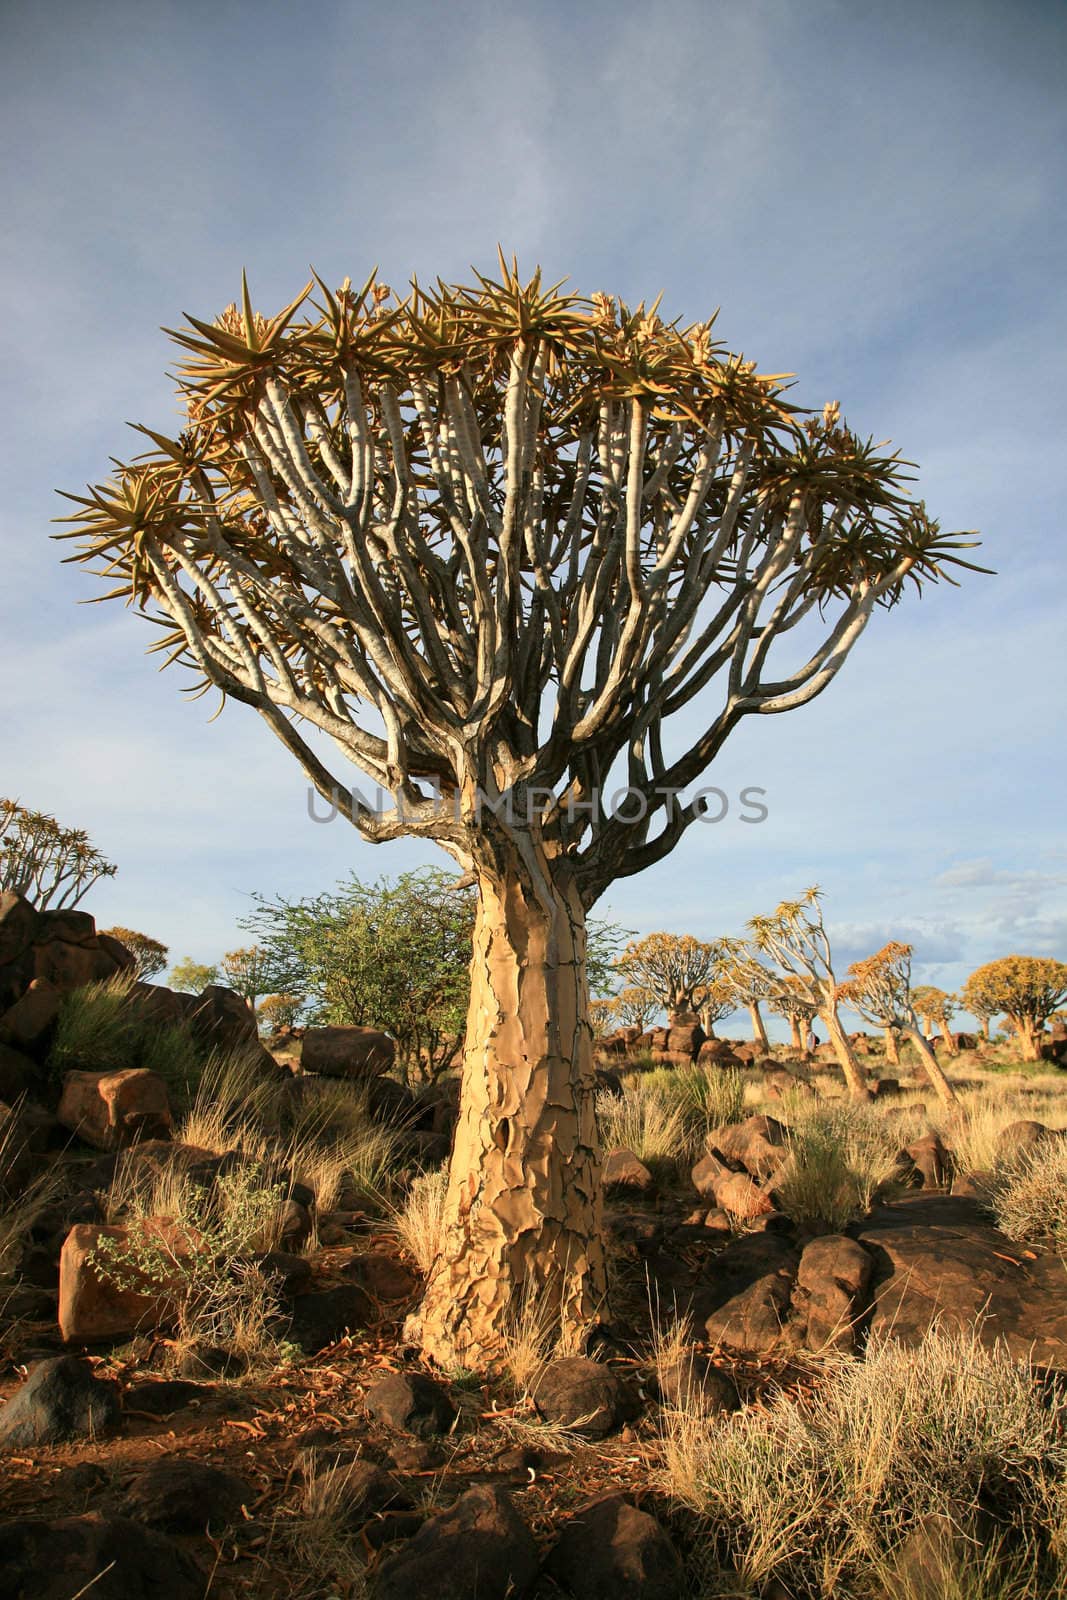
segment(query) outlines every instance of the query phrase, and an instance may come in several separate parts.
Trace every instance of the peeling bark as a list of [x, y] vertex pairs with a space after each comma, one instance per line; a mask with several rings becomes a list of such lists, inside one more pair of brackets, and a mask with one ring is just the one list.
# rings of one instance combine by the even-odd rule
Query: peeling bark
[[891, 1026], [887, 1026], [884, 1031], [886, 1062], [893, 1065], [900, 1065], [900, 1057], [897, 1030]]
[[422, 1350], [439, 1364], [459, 1363], [477, 1369], [499, 1361], [504, 1338], [531, 1295], [568, 1344], [579, 1346], [602, 1307], [606, 1289], [600, 1206], [599, 1148], [594, 1113], [594, 1072], [585, 967], [584, 907], [567, 869], [528, 838], [501, 845], [478, 868], [479, 893], [460, 1107], [446, 1200], [442, 1254], [430, 1277], [421, 1311]]

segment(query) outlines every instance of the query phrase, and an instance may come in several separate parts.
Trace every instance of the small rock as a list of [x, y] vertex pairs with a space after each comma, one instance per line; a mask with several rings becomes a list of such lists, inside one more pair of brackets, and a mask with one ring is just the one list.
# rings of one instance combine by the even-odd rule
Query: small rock
[[651, 1192], [655, 1186], [654, 1176], [631, 1150], [620, 1148], [610, 1152], [604, 1160], [602, 1178], [605, 1193], [622, 1191], [643, 1194]]
[[344, 1268], [344, 1275], [355, 1280], [371, 1295], [379, 1301], [395, 1301], [408, 1299], [416, 1292], [418, 1281], [416, 1274], [410, 1267], [385, 1252], [368, 1252], [357, 1256]]
[[239, 1519], [242, 1507], [251, 1503], [256, 1495], [247, 1481], [229, 1470], [190, 1458], [170, 1456], [153, 1462], [136, 1477], [125, 1498], [123, 1511], [148, 1527], [171, 1533], [203, 1533], [208, 1527], [217, 1534]]
[[[59, 1325], [64, 1340], [85, 1343], [122, 1337], [161, 1325], [175, 1314], [174, 1287], [138, 1277], [144, 1288], [120, 1287], [109, 1270], [109, 1262], [133, 1250], [134, 1259], [141, 1259], [141, 1241], [162, 1240], [167, 1256], [180, 1257], [189, 1253], [190, 1237], [164, 1219], [147, 1219], [135, 1230], [117, 1226], [78, 1224], [70, 1230], [60, 1253], [59, 1284]], [[135, 1276], [134, 1267], [122, 1261], [123, 1282]], [[115, 1256], [102, 1254], [103, 1241], [110, 1241]]]
[[550, 1362], [541, 1373], [532, 1389], [532, 1396], [538, 1411], [545, 1420], [570, 1429], [587, 1439], [604, 1438], [638, 1415], [640, 1404], [632, 1388], [607, 1365], [581, 1357], [568, 1357]]
[[357, 1285], [352, 1284], [299, 1295], [294, 1301], [288, 1337], [306, 1354], [315, 1354], [340, 1340], [348, 1333], [357, 1332], [374, 1319], [375, 1313], [373, 1305], [365, 1291]]
[[306, 1257], [278, 1249], [270, 1251], [259, 1258], [257, 1264], [260, 1272], [272, 1281], [280, 1294], [287, 1296], [296, 1295], [310, 1283], [312, 1276], [311, 1264]]
[[907, 1148], [907, 1154], [922, 1176], [924, 1189], [930, 1190], [944, 1187], [951, 1177], [952, 1165], [951, 1156], [936, 1133], [929, 1133]]
[[125, 1403], [127, 1411], [147, 1413], [154, 1416], [166, 1416], [187, 1406], [212, 1398], [216, 1392], [212, 1385], [181, 1379], [144, 1381], [133, 1384], [126, 1390]]
[[680, 1410], [698, 1407], [709, 1412], [729, 1412], [738, 1409], [740, 1402], [736, 1386], [731, 1377], [714, 1363], [711, 1358], [694, 1350], [688, 1350], [656, 1376], [662, 1402]]
[[657, 1520], [618, 1495], [604, 1494], [569, 1518], [546, 1560], [546, 1572], [575, 1600], [656, 1600], [676, 1600], [685, 1588], [682, 1564], [677, 1552]]
[[530, 1592], [537, 1576], [539, 1562], [536, 1542], [503, 1490], [479, 1485], [461, 1496], [451, 1507], [429, 1519], [403, 1548], [382, 1562], [377, 1571], [374, 1592], [378, 1600], [474, 1600], [521, 1600]]
[[366, 1079], [387, 1073], [395, 1058], [395, 1043], [389, 1035], [379, 1030], [354, 1026], [307, 1027], [303, 1038], [301, 1064], [305, 1072], [346, 1079]]
[[135, 1068], [114, 1072], [71, 1072], [66, 1075], [57, 1115], [58, 1121], [83, 1141], [101, 1150], [117, 1149], [144, 1139], [169, 1139], [172, 1121], [166, 1086], [162, 1078], [147, 1069]]
[[1007, 1125], [997, 1136], [995, 1147], [995, 1160], [998, 1165], [1008, 1164], [1023, 1155], [1028, 1155], [1062, 1138], [1061, 1132], [1035, 1120], [1020, 1120]]
[[390, 1427], [425, 1439], [448, 1432], [456, 1419], [457, 1413], [445, 1388], [434, 1379], [421, 1372], [393, 1372], [375, 1381], [366, 1392], [366, 1406], [370, 1415]]
[[73, 1356], [60, 1356], [40, 1362], [0, 1411], [0, 1444], [12, 1449], [54, 1444], [78, 1438], [94, 1438], [118, 1424], [120, 1416], [119, 1390], [114, 1383], [96, 1379], [89, 1364]]

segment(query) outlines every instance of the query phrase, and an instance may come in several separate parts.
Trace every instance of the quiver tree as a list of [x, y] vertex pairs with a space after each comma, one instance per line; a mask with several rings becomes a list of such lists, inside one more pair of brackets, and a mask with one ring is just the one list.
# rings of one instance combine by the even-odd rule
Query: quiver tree
[[96, 881], [115, 875], [117, 868], [93, 845], [86, 831], [63, 827], [52, 815], [24, 808], [16, 800], [0, 798], [0, 892], [9, 891], [20, 894], [38, 909], [70, 909], [78, 904]]
[[1067, 964], [1053, 959], [1013, 955], [983, 965], [968, 978], [960, 997], [965, 1009], [986, 1020], [994, 1016], [1005, 1015], [1019, 1043], [1023, 1059], [1033, 1061], [1040, 1059], [1040, 1044], [1046, 1021], [1067, 998]]
[[865, 1020], [894, 1034], [902, 1033], [911, 1040], [919, 1055], [929, 1080], [944, 1103], [954, 1105], [957, 1098], [921, 1031], [910, 982], [912, 947], [906, 943], [890, 942], [871, 957], [849, 966], [847, 980], [838, 987], [838, 999], [854, 1010]]
[[639, 985], [628, 985], [602, 1003], [609, 1008], [612, 1021], [616, 1027], [637, 1027], [644, 1032], [661, 1008], [656, 997], [650, 990]]
[[781, 903], [772, 915], [750, 919], [748, 941], [727, 940], [723, 956], [735, 976], [734, 983], [765, 985], [769, 997], [782, 1006], [799, 996], [824, 1023], [852, 1098], [859, 1100], [871, 1099], [864, 1074], [838, 1015], [837, 988], [829, 939], [824, 926], [818, 887], [811, 887], [795, 901]]
[[[807, 1030], [818, 1013], [818, 1007], [806, 998], [806, 987], [802, 982], [793, 983], [785, 976], [779, 975], [766, 999], [769, 1011], [784, 1018], [789, 1022], [792, 1047], [802, 1052], [805, 1048]], [[750, 978], [754, 982], [762, 982], [753, 967]]]
[[[275, 317], [258, 316], [249, 300], [176, 333], [186, 425], [176, 439], [142, 428], [151, 450], [75, 500], [71, 535], [120, 595], [160, 625], [157, 649], [227, 697], [256, 708], [329, 804], [345, 793], [354, 768], [387, 796], [385, 804], [354, 790], [345, 809], [367, 840], [435, 839], [478, 887], [478, 904], [461, 1103], [444, 1218], [444, 1244], [422, 1303], [422, 1346], [434, 1358], [473, 1365], [495, 1358], [520, 1301], [535, 1293], [573, 1339], [595, 1319], [605, 1288], [585, 957], [585, 914], [612, 881], [661, 861], [706, 808], [694, 785], [743, 716], [784, 713], [813, 699], [830, 684], [875, 611], [945, 574], [967, 541], [943, 534], [907, 492], [904, 464], [849, 431], [834, 405], [801, 423], [781, 384], [715, 343], [710, 321], [683, 327], [599, 293], [586, 301], [501, 263], [501, 280], [413, 289], [402, 301], [372, 278], [357, 293], [347, 282], [304, 312], [309, 288]], [[795, 660], [772, 649], [801, 625]]]
[[710, 1039], [715, 1037], [715, 1025], [737, 1011], [737, 999], [733, 987], [719, 979], [716, 980], [698, 990], [695, 997], [695, 1008], [704, 1031]]
[[924, 985], [915, 987], [911, 992], [911, 1003], [916, 1016], [939, 1031], [950, 1055], [958, 1054], [958, 1048], [949, 1026], [951, 1018], [957, 1010], [956, 997], [934, 986]]
[[717, 975], [720, 958], [720, 945], [704, 942], [692, 936], [657, 932], [628, 944], [616, 963], [617, 971], [632, 985], [644, 989], [654, 997], [658, 1008], [672, 1017], [678, 1014], [693, 1013], [698, 1009], [698, 998]]
[[[743, 1004], [747, 1010], [751, 1021], [754, 1039], [764, 1051], [769, 1051], [770, 1045], [760, 1008], [762, 1003], [772, 998], [773, 986], [760, 966], [752, 962], [733, 963], [726, 954], [721, 962], [721, 982], [733, 989], [736, 1004]], [[793, 1043], [803, 1049], [803, 1040], [798, 1038], [799, 1024], [793, 1030]]]
[[139, 980], [145, 981], [163, 971], [166, 966], [169, 953], [168, 947], [157, 940], [138, 931], [120, 926], [116, 926], [102, 931], [119, 941], [134, 957], [136, 975]]

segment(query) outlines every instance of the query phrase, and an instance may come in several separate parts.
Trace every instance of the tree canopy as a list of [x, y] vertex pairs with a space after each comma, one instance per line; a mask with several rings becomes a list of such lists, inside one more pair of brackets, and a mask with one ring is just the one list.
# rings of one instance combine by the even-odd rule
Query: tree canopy
[[0, 798], [0, 891], [11, 891], [21, 894], [39, 909], [68, 909], [77, 905], [93, 885], [102, 878], [114, 876], [118, 869], [93, 844], [84, 830], [65, 827], [49, 814], [28, 809], [12, 799]]
[[1008, 1018], [1028, 1059], [1038, 1059], [1040, 1052], [1040, 1035], [1047, 1020], [1067, 998], [1067, 964], [1050, 958], [1013, 955], [980, 966], [968, 979], [961, 993], [961, 1000], [965, 1007], [981, 1019], [1002, 1015]]
[[[705, 808], [702, 798], [682, 799], [743, 715], [780, 713], [812, 699], [830, 683], [875, 609], [970, 564], [961, 553], [974, 540], [945, 532], [909, 494], [906, 462], [850, 431], [835, 404], [812, 416], [787, 399], [783, 374], [765, 375], [714, 338], [713, 318], [685, 326], [601, 292], [585, 299], [501, 259], [499, 280], [478, 274], [473, 285], [417, 285], [398, 298], [372, 274], [360, 289], [312, 284], [271, 317], [255, 312], [248, 289], [213, 322], [190, 316], [172, 336], [183, 358], [177, 377], [187, 423], [175, 439], [141, 427], [150, 448], [74, 501], [77, 554], [159, 627], [162, 659], [186, 665], [199, 685], [256, 707], [326, 797], [347, 791], [312, 739], [318, 731], [396, 802], [382, 809], [353, 796], [353, 821], [369, 839], [427, 835], [469, 866], [486, 829], [485, 803], [539, 808], [541, 830], [564, 854], [588, 907], [615, 878], [658, 861]], [[700, 699], [697, 733], [668, 753], [662, 725]], [[770, 647], [801, 624], [806, 655], [780, 666]], [[618, 762], [627, 803], [614, 808], [602, 787]]]

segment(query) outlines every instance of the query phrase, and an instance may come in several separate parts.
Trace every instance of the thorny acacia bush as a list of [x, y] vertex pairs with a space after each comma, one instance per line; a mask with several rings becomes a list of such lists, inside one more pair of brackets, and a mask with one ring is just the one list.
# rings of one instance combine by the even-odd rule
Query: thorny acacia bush
[[707, 1521], [709, 1569], [734, 1568], [723, 1588], [710, 1576], [703, 1594], [756, 1595], [773, 1575], [796, 1600], [862, 1600], [878, 1591], [873, 1577], [910, 1532], [931, 1514], [945, 1514], [962, 1528], [980, 1511], [993, 1516], [1029, 1563], [1028, 1587], [1018, 1592], [1034, 1596], [1067, 1592], [1067, 1551], [1064, 1544], [1067, 1402], [1062, 1392], [1039, 1394], [1031, 1372], [1000, 1349], [986, 1349], [974, 1334], [933, 1331], [911, 1350], [891, 1339], [870, 1344], [865, 1361], [828, 1358], [815, 1396], [800, 1399], [783, 1392], [760, 1412], [742, 1411], [726, 1419], [703, 1413], [698, 1403], [663, 1411], [661, 1487]]
[[244, 1159], [206, 1184], [174, 1164], [149, 1175], [133, 1161], [121, 1162], [107, 1200], [107, 1217], [125, 1227], [126, 1238], [102, 1236], [88, 1258], [98, 1275], [121, 1290], [154, 1296], [172, 1306], [180, 1346], [220, 1346], [250, 1362], [275, 1361], [284, 1354], [278, 1305], [271, 1284], [254, 1259], [278, 1245], [285, 1187], [258, 1163]]

